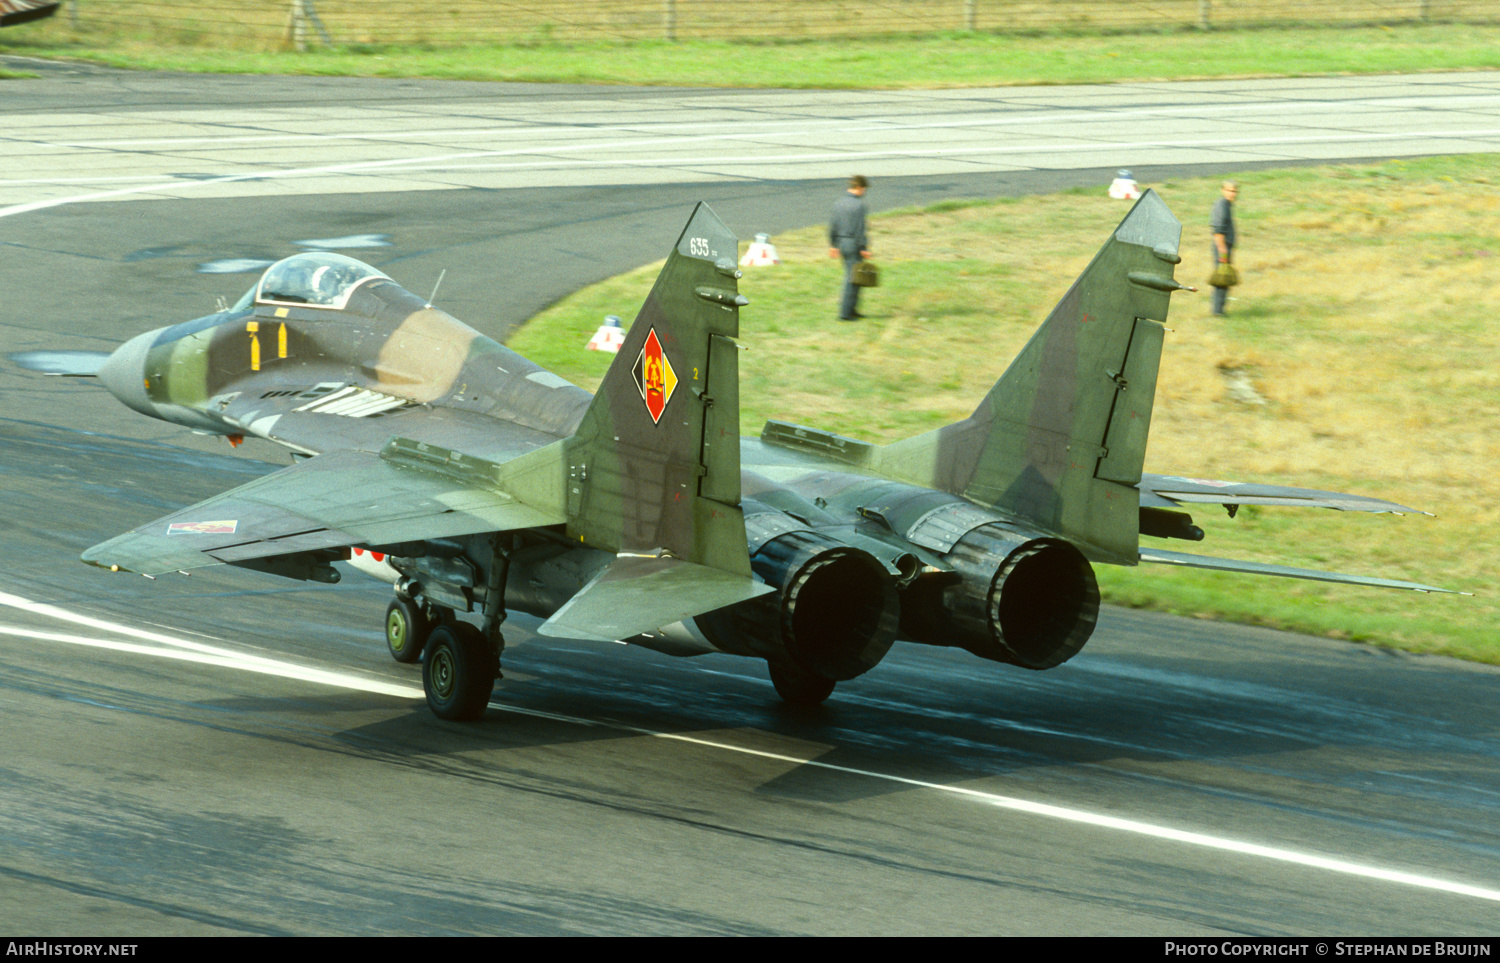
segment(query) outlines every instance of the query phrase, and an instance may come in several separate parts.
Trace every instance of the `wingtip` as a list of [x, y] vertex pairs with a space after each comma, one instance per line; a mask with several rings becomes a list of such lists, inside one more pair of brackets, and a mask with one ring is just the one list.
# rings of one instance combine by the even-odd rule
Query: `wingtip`
[[87, 552], [80, 556], [80, 560], [90, 566], [108, 571], [112, 573], [129, 572], [133, 572], [133, 570], [125, 568], [118, 564], [109, 563], [101, 560], [96, 557], [91, 558]]

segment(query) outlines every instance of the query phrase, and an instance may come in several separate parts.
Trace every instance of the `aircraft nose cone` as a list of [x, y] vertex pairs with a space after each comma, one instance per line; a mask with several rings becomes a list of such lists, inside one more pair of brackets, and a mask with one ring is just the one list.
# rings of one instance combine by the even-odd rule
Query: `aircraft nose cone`
[[158, 333], [154, 331], [142, 334], [126, 342], [113, 352], [98, 369], [97, 378], [119, 401], [140, 413], [155, 416], [156, 410], [148, 395], [145, 383], [145, 371], [148, 352]]

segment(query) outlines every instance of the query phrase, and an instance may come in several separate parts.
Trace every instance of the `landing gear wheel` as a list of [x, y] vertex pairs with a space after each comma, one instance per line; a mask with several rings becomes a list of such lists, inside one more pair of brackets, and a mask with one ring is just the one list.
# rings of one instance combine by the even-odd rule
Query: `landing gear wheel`
[[410, 664], [419, 661], [432, 627], [431, 621], [420, 604], [398, 598], [392, 601], [386, 611], [385, 634], [390, 653], [397, 662]]
[[429, 706], [435, 715], [446, 720], [465, 721], [479, 718], [485, 712], [498, 672], [498, 650], [477, 628], [462, 622], [437, 625], [429, 635], [423, 658], [422, 673], [424, 689]]
[[769, 663], [769, 674], [776, 691], [789, 706], [800, 708], [811, 708], [822, 704], [833, 692], [836, 682], [825, 677], [800, 669]]

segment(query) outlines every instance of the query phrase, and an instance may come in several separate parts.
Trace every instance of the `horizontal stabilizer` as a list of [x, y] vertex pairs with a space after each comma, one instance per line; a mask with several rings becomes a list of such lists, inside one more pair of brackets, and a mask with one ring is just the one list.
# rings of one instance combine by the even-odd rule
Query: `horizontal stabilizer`
[[666, 556], [621, 555], [538, 629], [541, 635], [607, 641], [623, 639], [774, 591], [773, 587], [744, 576]]
[[1400, 514], [1431, 514], [1381, 499], [1357, 495], [1275, 485], [1247, 483], [1143, 474], [1139, 485], [1142, 507], [1172, 507], [1181, 503], [1329, 508], [1342, 511], [1384, 512]]
[[562, 515], [541, 512], [500, 491], [464, 483], [437, 472], [419, 472], [394, 465], [373, 452], [347, 451], [318, 456], [271, 474], [150, 523], [87, 550], [81, 557], [90, 564], [153, 575], [167, 572], [354, 545], [379, 545], [562, 523]]
[[1208, 557], [1163, 550], [1152, 549], [1140, 552], [1140, 561], [1145, 562], [1172, 564], [1212, 570], [1296, 578], [1337, 583], [1423, 592], [1453, 593], [1453, 590], [1418, 583], [1305, 569], [1279, 565]]

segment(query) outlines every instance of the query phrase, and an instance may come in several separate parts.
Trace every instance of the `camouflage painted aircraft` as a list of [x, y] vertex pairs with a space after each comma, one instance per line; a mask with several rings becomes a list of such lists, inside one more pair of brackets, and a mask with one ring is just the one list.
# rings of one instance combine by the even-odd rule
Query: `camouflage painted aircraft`
[[794, 704], [819, 704], [837, 684], [874, 668], [897, 639], [964, 648], [982, 658], [1032, 669], [1053, 668], [1078, 653], [1092, 633], [1101, 599], [1091, 565], [1157, 562], [1428, 591], [1432, 586], [1216, 559], [1141, 547], [1140, 537], [1202, 539], [1182, 504], [1291, 505], [1402, 513], [1401, 505], [1353, 495], [1142, 474], [1152, 406], [1181, 229], [1162, 201], [1146, 193], [970, 418], [884, 447], [772, 421], [757, 439], [739, 438], [737, 239], [705, 205], [693, 213], [595, 396], [474, 331], [365, 264], [334, 253], [302, 253], [273, 264], [237, 304], [214, 315], [139, 335], [94, 366], [79, 365], [135, 411], [201, 431], [264, 438], [291, 449], [295, 464], [89, 549], [83, 560], [113, 570], [156, 575], [224, 563], [297, 579], [337, 582], [340, 559], [395, 584], [385, 635], [396, 660], [420, 663], [430, 708], [444, 719], [471, 719], [485, 712], [498, 672], [507, 609], [543, 616], [540, 635], [634, 642], [679, 656], [716, 652], [764, 658], [777, 692]]

